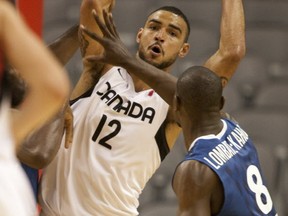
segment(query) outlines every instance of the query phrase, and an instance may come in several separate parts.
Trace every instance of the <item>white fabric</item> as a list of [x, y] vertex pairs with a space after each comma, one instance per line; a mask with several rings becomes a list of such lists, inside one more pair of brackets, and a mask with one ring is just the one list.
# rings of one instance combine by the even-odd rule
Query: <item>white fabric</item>
[[[136, 93], [133, 82], [130, 76], [123, 68], [113, 67], [98, 82], [91, 96], [78, 100], [72, 107], [74, 118], [74, 139], [71, 148], [65, 150], [63, 143], [56, 157], [48, 167], [44, 170], [41, 187], [40, 200], [44, 215], [50, 216], [57, 215], [61, 216], [100, 215], [138, 215], [137, 208], [139, 195], [147, 182], [158, 167], [161, 161], [158, 148], [154, 137], [167, 115], [168, 105], [152, 89]], [[130, 110], [125, 114], [123, 110], [119, 112], [113, 110], [118, 102], [110, 103], [120, 94], [125, 106], [137, 103], [133, 112], [129, 114]], [[102, 118], [104, 113], [107, 118], [96, 142], [91, 139]], [[119, 132], [106, 142], [112, 146], [111, 150], [99, 144], [99, 140], [116, 131], [119, 127]], [[147, 115], [151, 117], [152, 109], [156, 112], [151, 125], [148, 118], [142, 119], [143, 114], [136, 118], [130, 117], [137, 114], [142, 109], [147, 111]], [[111, 87], [112, 91], [103, 98], [103, 93]]]
[[32, 190], [27, 178], [24, 172], [15, 155], [15, 151], [14, 142], [11, 136], [9, 120], [9, 107], [7, 101], [3, 101], [0, 110], [0, 132], [1, 136], [0, 149], [0, 215], [7, 216], [36, 216], [36, 205], [34, 199]]

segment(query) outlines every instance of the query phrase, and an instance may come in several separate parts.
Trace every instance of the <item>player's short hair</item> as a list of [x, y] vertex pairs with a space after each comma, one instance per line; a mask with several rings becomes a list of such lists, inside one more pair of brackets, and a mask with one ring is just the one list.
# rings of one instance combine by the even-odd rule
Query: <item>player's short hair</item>
[[203, 110], [201, 111], [209, 110], [213, 107], [221, 107], [222, 87], [221, 79], [213, 72], [207, 68], [202, 66], [192, 66], [185, 71], [179, 76], [176, 89], [178, 97], [180, 98], [185, 105], [188, 110], [192, 109], [197, 110]]

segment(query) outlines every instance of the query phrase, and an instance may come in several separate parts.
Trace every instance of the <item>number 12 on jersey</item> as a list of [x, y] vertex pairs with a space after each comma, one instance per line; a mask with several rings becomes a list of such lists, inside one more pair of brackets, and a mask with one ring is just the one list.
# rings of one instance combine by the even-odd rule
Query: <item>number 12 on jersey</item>
[[[92, 137], [92, 140], [95, 142], [98, 138], [102, 131], [103, 133], [103, 137], [101, 138], [100, 139], [98, 143], [103, 146], [109, 149], [110, 151], [112, 148], [113, 147], [109, 144], [107, 142], [114, 137], [119, 133], [121, 129], [121, 125], [119, 121], [115, 119], [107, 122], [107, 117], [104, 113]], [[106, 130], [104, 129], [107, 127], [111, 127], [115, 129], [111, 132], [107, 134], [105, 134]]]

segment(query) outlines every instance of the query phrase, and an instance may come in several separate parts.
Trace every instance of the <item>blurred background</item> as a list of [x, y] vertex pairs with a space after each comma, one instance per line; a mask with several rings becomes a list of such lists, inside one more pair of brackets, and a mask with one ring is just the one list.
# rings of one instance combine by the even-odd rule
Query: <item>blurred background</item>
[[[231, 81], [225, 89], [226, 105], [224, 110], [236, 118], [254, 141], [258, 150], [263, 170], [267, 180], [268, 186], [279, 216], [288, 215], [288, 202], [286, 198], [288, 194], [287, 158], [288, 136], [288, 0], [250, 0], [244, 1], [244, 6], [246, 18], [246, 31], [247, 53], [245, 58], [240, 65]], [[221, 11], [221, 0], [117, 0], [113, 15], [118, 30], [122, 39], [131, 51], [135, 52], [137, 48], [135, 40], [137, 30], [142, 27], [147, 16], [152, 10], [165, 5], [174, 5], [181, 9], [189, 18], [191, 25], [191, 33], [189, 41], [191, 48], [190, 54], [184, 59], [177, 62], [172, 73], [177, 76], [189, 66], [202, 63], [217, 50], [219, 39], [219, 30]], [[162, 164], [160, 168], [148, 184], [140, 198], [140, 215], [147, 216], [175, 215], [177, 207], [177, 201], [171, 186], [171, 180], [176, 166], [183, 158], [185, 153], [183, 137], [180, 136], [175, 147]], [[44, 23], [43, 36], [46, 43], [50, 43], [72, 25], [78, 23], [80, 0], [44, 0]], [[74, 85], [80, 74], [82, 67], [79, 51], [66, 66]]]

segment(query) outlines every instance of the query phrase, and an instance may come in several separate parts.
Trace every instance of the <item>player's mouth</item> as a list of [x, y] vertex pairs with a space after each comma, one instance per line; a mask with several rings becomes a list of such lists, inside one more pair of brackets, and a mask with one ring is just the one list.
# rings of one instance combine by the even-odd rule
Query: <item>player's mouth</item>
[[158, 56], [163, 55], [163, 51], [160, 45], [158, 44], [154, 44], [148, 48], [150, 49], [153, 56]]

